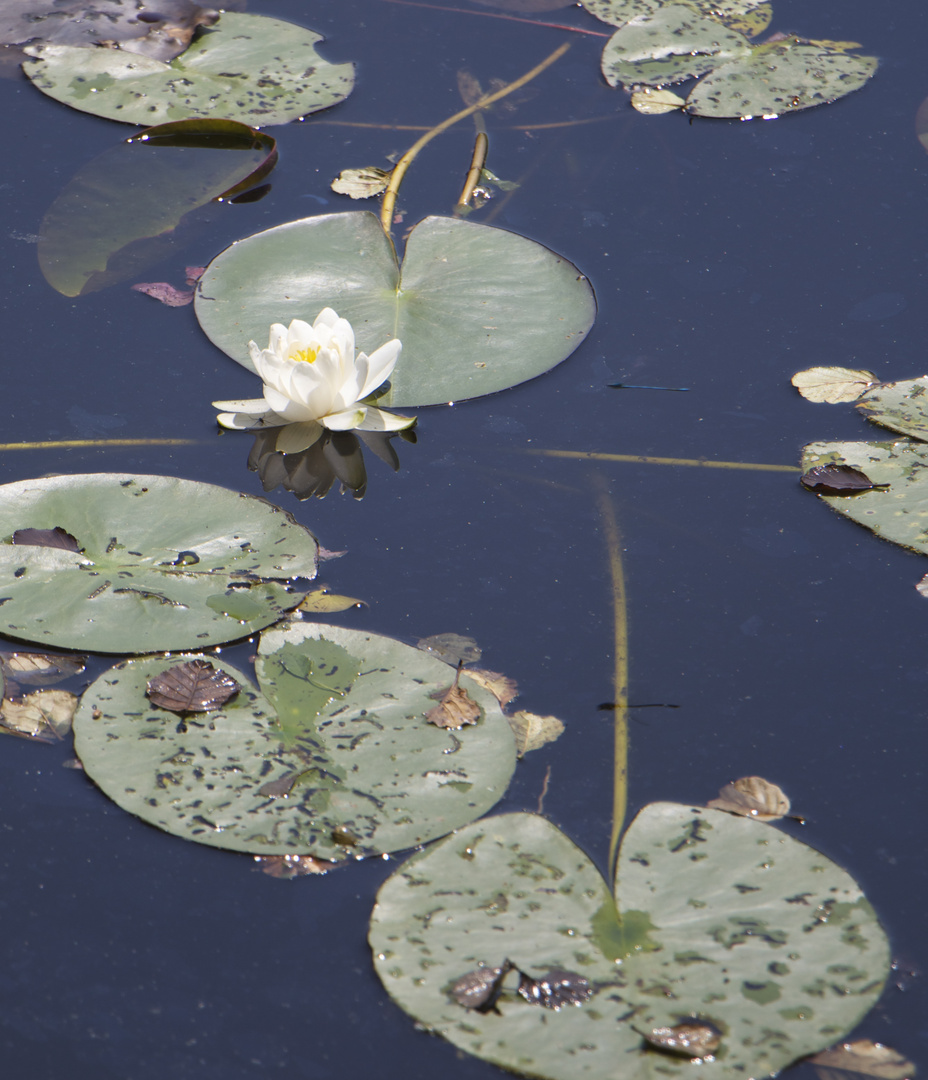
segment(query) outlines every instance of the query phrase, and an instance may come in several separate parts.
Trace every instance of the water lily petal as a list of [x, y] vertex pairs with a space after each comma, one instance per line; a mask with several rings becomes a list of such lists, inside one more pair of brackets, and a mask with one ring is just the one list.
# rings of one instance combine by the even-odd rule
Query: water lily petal
[[261, 425], [264, 418], [255, 416], [247, 413], [233, 412], [222, 412], [217, 415], [217, 422], [224, 428], [235, 430], [247, 430]]
[[304, 422], [287, 424], [279, 430], [275, 447], [278, 452], [285, 454], [290, 454], [302, 452], [317, 442], [324, 430], [323, 425], [314, 420]]
[[412, 427], [416, 422], [416, 417], [404, 416], [380, 409], [373, 406], [367, 406], [366, 415], [362, 423], [356, 425], [359, 429], [369, 431], [395, 431], [402, 430]]
[[222, 410], [249, 413], [258, 416], [262, 415], [268, 411], [268, 404], [265, 398], [251, 399], [223, 400], [212, 402], [213, 407]]
[[358, 395], [359, 399], [366, 397], [382, 384], [391, 375], [400, 354], [402, 347], [400, 339], [392, 339], [376, 350], [369, 356], [361, 353], [357, 360], [359, 367], [363, 356], [367, 366], [366, 376]]
[[304, 403], [294, 400], [271, 386], [265, 385], [264, 390], [265, 399], [270, 409], [283, 418], [285, 422], [300, 422], [316, 418]]
[[343, 411], [330, 414], [321, 418], [321, 422], [330, 430], [341, 431], [349, 430], [363, 426], [367, 414], [370, 410], [365, 405]]

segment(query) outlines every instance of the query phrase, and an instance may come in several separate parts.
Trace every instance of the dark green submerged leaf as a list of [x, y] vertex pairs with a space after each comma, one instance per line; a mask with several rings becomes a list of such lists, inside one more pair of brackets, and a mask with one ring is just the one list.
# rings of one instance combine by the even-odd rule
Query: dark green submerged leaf
[[51, 286], [66, 296], [83, 295], [129, 279], [157, 261], [176, 243], [177, 229], [182, 228], [186, 217], [212, 201], [230, 199], [264, 180], [278, 160], [275, 139], [236, 121], [208, 119], [184, 121], [152, 127], [102, 154], [80, 170], [47, 211], [41, 226], [38, 254], [41, 271]]
[[359, 349], [369, 353], [396, 336], [404, 349], [391, 379], [392, 389], [377, 402], [402, 408], [444, 403], [493, 393], [542, 374], [569, 356], [581, 343], [595, 319], [595, 302], [589, 282], [572, 264], [537, 243], [502, 230], [449, 218], [429, 217], [412, 229], [401, 268], [377, 217], [364, 210], [296, 220], [242, 240], [219, 255], [205, 271], [195, 300], [197, 317], [211, 341], [242, 365], [251, 368], [247, 344], [251, 338], [264, 348], [272, 322], [287, 324], [296, 317], [311, 323], [324, 307], [331, 307], [353, 324]]
[[[875, 916], [853, 879], [823, 855], [765, 824], [717, 811], [661, 802], [645, 808], [631, 825], [622, 843], [616, 888], [624, 921], [620, 929], [609, 888], [585, 854], [542, 817], [516, 813], [479, 821], [405, 863], [380, 889], [369, 932], [375, 967], [394, 1000], [419, 1021], [468, 1052], [515, 1071], [556, 1080], [615, 1080], [617, 1060], [626, 1080], [649, 1080], [692, 1072], [689, 1060], [646, 1047], [644, 1035], [697, 1015], [723, 1033], [719, 1050], [700, 1064], [699, 1075], [714, 1080], [770, 1074], [842, 1037], [876, 1001], [888, 971], [888, 944]], [[534, 977], [556, 967], [586, 977], [595, 992], [586, 1002], [555, 1011], [532, 1007], [504, 980], [494, 1013], [464, 1008], [450, 993], [457, 980], [481, 968], [501, 968], [505, 958]]]
[[[58, 476], [0, 486], [0, 628], [11, 636], [47, 645], [124, 653], [206, 646], [242, 637], [273, 622], [306, 594], [293, 588], [290, 581], [315, 577], [318, 546], [313, 536], [285, 512], [261, 500], [212, 485], [168, 477], [107, 473]], [[11, 543], [14, 532], [22, 529], [63, 529], [75, 537], [79, 551]]]

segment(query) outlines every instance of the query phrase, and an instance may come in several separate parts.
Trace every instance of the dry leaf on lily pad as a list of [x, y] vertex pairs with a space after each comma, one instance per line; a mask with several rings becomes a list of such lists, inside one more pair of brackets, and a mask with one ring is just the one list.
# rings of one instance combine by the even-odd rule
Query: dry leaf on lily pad
[[0, 727], [14, 734], [46, 741], [55, 741], [69, 732], [79, 697], [66, 691], [45, 689], [36, 691], [24, 696], [21, 701], [15, 702], [5, 699], [0, 706]]
[[721, 1043], [721, 1032], [714, 1025], [699, 1021], [688, 1020], [671, 1027], [658, 1027], [645, 1034], [645, 1039], [650, 1045], [670, 1053], [692, 1059], [704, 1058], [715, 1053]]
[[349, 196], [353, 199], [364, 199], [378, 195], [385, 191], [390, 181], [391, 172], [385, 171], [379, 168], [372, 167], [352, 168], [342, 170], [337, 178], [332, 181], [330, 185], [331, 189], [337, 193]]
[[647, 115], [658, 115], [679, 110], [685, 106], [685, 100], [669, 90], [646, 87], [631, 94], [631, 105], [640, 113]]
[[147, 697], [156, 705], [176, 713], [212, 711], [219, 708], [239, 692], [240, 687], [237, 681], [225, 672], [218, 670], [209, 662], [197, 659], [167, 669], [148, 681]]
[[708, 802], [709, 807], [765, 821], [777, 820], [787, 815], [791, 809], [789, 800], [780, 788], [760, 777], [750, 776], [741, 778], [724, 786], [720, 791], [718, 797]]
[[818, 403], [839, 403], [855, 401], [864, 393], [879, 381], [872, 372], [861, 369], [852, 369], [836, 366], [819, 366], [797, 372], [790, 381], [803, 397], [810, 401]]
[[445, 691], [436, 691], [429, 696], [439, 700], [439, 704], [427, 712], [426, 717], [427, 722], [446, 729], [458, 729], [466, 725], [476, 724], [481, 714], [480, 707], [469, 696], [466, 690], [459, 685], [461, 668], [460, 664], [453, 684]]
[[511, 716], [507, 716], [515, 738], [518, 758], [522, 758], [525, 753], [536, 750], [559, 737], [565, 729], [563, 722], [554, 716], [543, 716], [523, 710], [519, 710]]
[[467, 672], [468, 676], [486, 689], [493, 693], [503, 708], [518, 695], [518, 689], [516, 681], [500, 673], [483, 669], [469, 668]]
[[876, 1077], [880, 1080], [907, 1080], [915, 1075], [916, 1069], [915, 1065], [898, 1052], [883, 1044], [864, 1039], [844, 1043], [821, 1052], [810, 1058], [809, 1062], [815, 1066], [820, 1080], [844, 1080], [843, 1074], [848, 1073]]
[[433, 655], [451, 665], [456, 666], [460, 663], [471, 663], [479, 661], [482, 655], [481, 649], [473, 638], [454, 633], [442, 633], [420, 639], [417, 643], [417, 648]]
[[151, 297], [169, 307], [187, 306], [193, 302], [194, 294], [194, 289], [179, 289], [167, 282], [151, 282], [147, 283], [139, 283], [132, 285], [131, 289]]
[[[0, 669], [4, 678], [7, 682], [11, 680], [19, 684], [39, 686], [48, 686], [79, 674], [86, 669], [87, 655], [62, 655], [22, 652], [12, 653], [0, 653]], [[14, 696], [7, 685], [7, 696]]]
[[17, 529], [12, 535], [12, 543], [20, 545], [56, 548], [76, 552], [80, 552], [82, 550], [76, 538], [60, 526], [48, 529], [32, 528]]
[[296, 610], [314, 613], [333, 613], [369, 605], [362, 600], [333, 593], [323, 586], [310, 591]]
[[864, 472], [851, 466], [835, 464], [826, 464], [813, 467], [800, 477], [800, 483], [810, 491], [832, 495], [849, 495], [878, 488], [888, 487], [888, 484], [874, 484]]
[[340, 862], [318, 859], [309, 855], [273, 855], [269, 856], [254, 856], [254, 861], [262, 872], [272, 877], [285, 880], [291, 880], [301, 876], [314, 875], [322, 875], [337, 867], [345, 865], [345, 860]]

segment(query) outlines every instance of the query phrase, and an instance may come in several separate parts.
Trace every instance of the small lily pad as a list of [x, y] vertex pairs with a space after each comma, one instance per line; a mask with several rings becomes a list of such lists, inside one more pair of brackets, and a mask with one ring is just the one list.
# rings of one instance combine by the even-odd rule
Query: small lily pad
[[[615, 26], [622, 26], [634, 19], [653, 17], [663, 7], [669, 6], [665, 0], [581, 0], [582, 6], [600, 20]], [[763, 4], [764, 0], [699, 0], [691, 5], [704, 15], [726, 20], [743, 17]]]
[[630, 100], [633, 108], [644, 115], [659, 115], [678, 110], [685, 106], [685, 99], [668, 90], [646, 87], [631, 94]]
[[[127, 653], [216, 644], [241, 637], [265, 626], [299, 603], [305, 593], [291, 583], [316, 576], [316, 539], [285, 512], [267, 502], [211, 485], [168, 477], [107, 473], [57, 476], [0, 486], [0, 626], [5, 634], [49, 646]], [[23, 529], [62, 530], [73, 535], [78, 550], [14, 543], [12, 537]]]
[[687, 112], [697, 116], [748, 119], [759, 117], [770, 118], [831, 102], [861, 88], [876, 73], [878, 62], [875, 57], [849, 54], [844, 50], [793, 38], [758, 45], [749, 55], [718, 67], [699, 81], [687, 99]]
[[861, 398], [856, 407], [871, 421], [882, 426], [922, 440], [928, 440], [928, 376], [880, 385], [870, 390]]
[[863, 472], [877, 490], [865, 490], [853, 496], [821, 494], [820, 498], [835, 510], [870, 529], [880, 537], [924, 553], [928, 553], [928, 444], [910, 439], [899, 439], [892, 442], [818, 442], [807, 445], [803, 451], [802, 467], [807, 472], [814, 468], [829, 465], [845, 466]]
[[206, 116], [235, 120], [257, 127], [286, 123], [345, 100], [354, 85], [353, 64], [330, 64], [315, 52], [322, 35], [287, 22], [258, 15], [228, 12], [170, 63], [118, 50], [67, 45], [38, 45], [26, 49], [33, 58], [23, 63], [24, 72], [41, 91], [69, 106], [99, 116], [145, 126]]
[[861, 369], [849, 369], [837, 366], [820, 366], [804, 370], [793, 375], [791, 382], [801, 395], [809, 401], [834, 404], [855, 401], [878, 381], [872, 372]]
[[685, 3], [663, 4], [652, 16], [640, 18], [619, 28], [605, 46], [601, 64], [604, 77], [610, 86], [641, 84], [662, 87], [696, 77], [728, 61], [749, 56], [751, 51], [749, 42], [743, 35], [725, 27], [712, 17], [702, 15], [695, 5]]

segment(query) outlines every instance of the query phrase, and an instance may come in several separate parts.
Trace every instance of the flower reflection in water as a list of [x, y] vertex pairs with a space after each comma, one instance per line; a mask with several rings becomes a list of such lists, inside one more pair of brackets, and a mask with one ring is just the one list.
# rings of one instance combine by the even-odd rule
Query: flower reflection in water
[[366, 431], [325, 431], [310, 447], [295, 453], [282, 453], [276, 449], [281, 428], [270, 428], [258, 431], [248, 459], [248, 468], [258, 473], [266, 492], [282, 486], [302, 501], [312, 497], [323, 498], [338, 481], [342, 492], [351, 491], [355, 499], [363, 499], [367, 486], [367, 474], [363, 456], [364, 446], [397, 472], [399, 468], [399, 457], [391, 441], [398, 436], [412, 445], [418, 440], [412, 429], [398, 432]]

